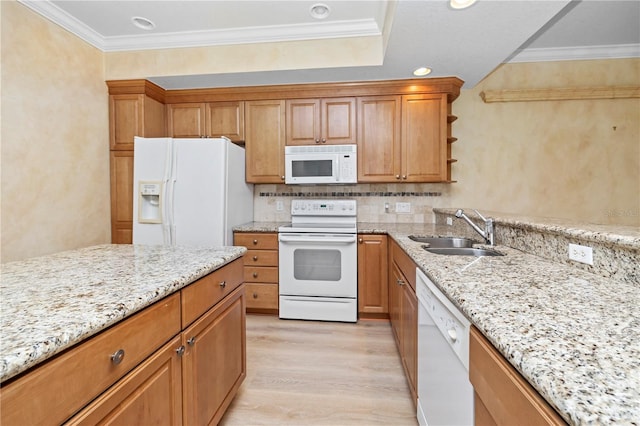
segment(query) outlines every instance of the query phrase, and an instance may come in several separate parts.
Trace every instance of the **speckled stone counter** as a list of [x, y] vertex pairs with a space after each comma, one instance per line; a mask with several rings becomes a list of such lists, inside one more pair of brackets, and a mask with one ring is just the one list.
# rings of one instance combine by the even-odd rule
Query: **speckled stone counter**
[[242, 247], [195, 248], [133, 245], [100, 245], [2, 265], [0, 288], [2, 299], [2, 309], [0, 319], [2, 343], [0, 347], [0, 381], [4, 381], [24, 371], [40, 362], [146, 307], [243, 255], [247, 250]]
[[[429, 236], [460, 236], [459, 231], [453, 226], [430, 224], [358, 223], [358, 232], [387, 234], [396, 241], [447, 296], [493, 344], [504, 356], [570, 424], [583, 425], [622, 424], [640, 424], [640, 291], [634, 283], [603, 276], [502, 245], [495, 246], [505, 257], [443, 256], [426, 252], [421, 244], [408, 239], [411, 234]], [[241, 228], [246, 232], [277, 232], [277, 226], [256, 222]], [[635, 240], [632, 235], [625, 245], [631, 244], [633, 250]], [[596, 238], [607, 240], [608, 236], [600, 235]], [[478, 239], [473, 232], [467, 236]]]

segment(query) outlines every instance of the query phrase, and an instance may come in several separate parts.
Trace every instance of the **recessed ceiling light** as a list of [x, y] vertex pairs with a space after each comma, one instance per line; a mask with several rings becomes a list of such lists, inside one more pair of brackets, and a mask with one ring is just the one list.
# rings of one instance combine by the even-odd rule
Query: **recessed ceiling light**
[[155, 24], [153, 22], [146, 18], [142, 17], [133, 17], [131, 20], [135, 26], [144, 30], [151, 30], [155, 28]]
[[324, 19], [328, 17], [330, 13], [330, 7], [325, 4], [319, 3], [314, 5], [310, 8], [309, 12], [312, 17], [316, 19]]
[[450, 0], [450, 4], [451, 8], [456, 9], [463, 9], [469, 7], [474, 4], [477, 0]]
[[413, 71], [413, 75], [418, 76], [425, 76], [431, 73], [432, 71], [432, 69], [427, 67], [420, 67]]

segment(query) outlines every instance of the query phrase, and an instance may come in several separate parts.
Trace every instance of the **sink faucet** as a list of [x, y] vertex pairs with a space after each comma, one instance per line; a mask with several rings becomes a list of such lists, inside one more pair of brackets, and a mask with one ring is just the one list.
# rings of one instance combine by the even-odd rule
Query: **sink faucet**
[[464, 219], [472, 228], [484, 238], [486, 243], [493, 246], [495, 242], [494, 235], [494, 223], [492, 218], [486, 218], [476, 210], [474, 210], [479, 217], [484, 221], [485, 225], [485, 229], [483, 230], [473, 222], [469, 218], [462, 209], [458, 209], [455, 213], [455, 217]]

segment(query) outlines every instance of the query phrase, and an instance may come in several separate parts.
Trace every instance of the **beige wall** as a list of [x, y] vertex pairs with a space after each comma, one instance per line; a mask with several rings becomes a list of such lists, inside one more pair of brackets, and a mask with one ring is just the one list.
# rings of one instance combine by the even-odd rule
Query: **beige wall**
[[458, 182], [451, 187], [449, 202], [451, 206], [466, 206], [503, 212], [576, 219], [593, 223], [607, 224], [640, 225], [640, 99], [544, 101], [534, 102], [484, 103], [478, 94], [483, 90], [536, 88], [640, 85], [640, 59], [620, 59], [615, 60], [546, 62], [502, 65], [473, 89], [464, 91], [454, 104], [454, 112], [459, 118], [454, 124], [454, 134], [458, 139], [453, 148], [453, 156], [460, 161], [454, 164], [453, 175]]
[[109, 170], [108, 141], [108, 96], [104, 78], [103, 53], [16, 2], [1, 1], [2, 61], [1, 200], [1, 255], [4, 262], [110, 241]]

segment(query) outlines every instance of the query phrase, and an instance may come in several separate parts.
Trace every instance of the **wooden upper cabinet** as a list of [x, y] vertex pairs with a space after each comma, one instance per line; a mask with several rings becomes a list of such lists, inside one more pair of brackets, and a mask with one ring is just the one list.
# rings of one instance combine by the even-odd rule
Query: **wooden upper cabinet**
[[120, 94], [109, 96], [110, 132], [110, 150], [133, 150], [134, 136], [155, 137], [161, 137], [166, 135], [165, 109], [164, 104], [150, 97], [143, 94]]
[[182, 104], [171, 104], [167, 106], [169, 136], [177, 138], [197, 138], [205, 136], [205, 116], [206, 108], [204, 103], [186, 103]]
[[285, 112], [285, 100], [267, 100], [265, 101], [245, 101], [245, 138], [246, 160], [246, 181], [252, 183], [284, 183]]
[[238, 101], [230, 102], [194, 103], [186, 103], [168, 104], [167, 109], [169, 136], [177, 138], [219, 137], [224, 136], [235, 142], [244, 142], [244, 102]]
[[287, 124], [286, 139], [286, 145], [338, 144], [356, 144], [356, 103], [353, 97], [345, 98], [305, 99], [286, 100], [286, 120]]
[[357, 139], [358, 153], [358, 182], [394, 182], [400, 179], [401, 167], [401, 96], [373, 96], [357, 98], [358, 123]]
[[400, 179], [404, 182], [442, 182], [447, 180], [447, 99], [446, 94], [434, 94], [432, 95], [406, 95], [402, 97], [402, 160], [403, 168]]
[[208, 137], [216, 137], [225, 136], [235, 142], [244, 142], [245, 138], [244, 107], [244, 102], [217, 102], [206, 104], [206, 128]]

